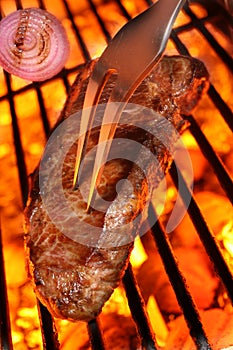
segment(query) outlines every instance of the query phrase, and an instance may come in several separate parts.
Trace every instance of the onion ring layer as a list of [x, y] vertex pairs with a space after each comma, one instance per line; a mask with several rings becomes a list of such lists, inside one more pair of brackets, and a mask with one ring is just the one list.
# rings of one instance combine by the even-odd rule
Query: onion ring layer
[[0, 23], [0, 65], [8, 72], [18, 76], [27, 80], [36, 81], [42, 81], [50, 78], [60, 72], [64, 66], [68, 58], [69, 52], [69, 44], [65, 30], [59, 20], [52, 14], [44, 10], [37, 8], [29, 8], [16, 11], [3, 18]]

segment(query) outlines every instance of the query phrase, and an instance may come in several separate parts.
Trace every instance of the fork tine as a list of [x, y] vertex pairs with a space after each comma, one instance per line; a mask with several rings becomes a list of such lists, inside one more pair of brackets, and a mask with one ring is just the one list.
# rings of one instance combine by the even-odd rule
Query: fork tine
[[[100, 71], [94, 69], [92, 77], [89, 81], [86, 92], [85, 97], [82, 113], [80, 124], [80, 136], [79, 136], [77, 152], [76, 159], [74, 174], [73, 183], [73, 188], [76, 189], [78, 188], [78, 178], [81, 171], [80, 166], [83, 159], [85, 155], [87, 146], [91, 131], [98, 102], [105, 85], [112, 71], [102, 71], [102, 76]], [[91, 106], [93, 108], [87, 108]], [[98, 75], [98, 80], [96, 79]]]
[[[97, 150], [92, 175], [89, 194], [87, 204], [87, 211], [93, 202], [94, 204], [95, 196], [95, 189], [99, 185], [103, 169], [102, 165], [106, 163], [114, 136], [123, 110], [129, 98], [135, 89], [135, 87], [131, 86], [126, 89], [122, 89], [122, 82], [119, 76], [109, 98], [104, 114], [100, 130]], [[121, 102], [119, 105], [119, 100]]]
[[105, 110], [103, 120], [101, 126], [99, 137], [97, 150], [93, 169], [90, 188], [89, 195], [87, 203], [87, 211], [95, 199], [95, 188], [99, 185], [103, 169], [102, 165], [106, 163], [113, 138], [124, 106], [123, 102], [120, 105], [111, 103], [109, 102], [114, 102], [111, 97], [110, 97]]

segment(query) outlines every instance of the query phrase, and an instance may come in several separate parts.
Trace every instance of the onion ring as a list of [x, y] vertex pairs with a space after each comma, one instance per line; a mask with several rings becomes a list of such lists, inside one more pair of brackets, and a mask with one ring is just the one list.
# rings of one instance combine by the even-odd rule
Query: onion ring
[[18, 76], [27, 80], [36, 81], [41, 81], [49, 79], [61, 71], [67, 61], [69, 54], [69, 42], [64, 28], [58, 19], [53, 15], [45, 10], [38, 8], [28, 8], [16, 11], [3, 18], [0, 22], [0, 65], [8, 72]]

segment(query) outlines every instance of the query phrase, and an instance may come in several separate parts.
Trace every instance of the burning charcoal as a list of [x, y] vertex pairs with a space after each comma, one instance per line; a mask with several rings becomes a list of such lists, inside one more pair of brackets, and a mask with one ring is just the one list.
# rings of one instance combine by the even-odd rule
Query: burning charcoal
[[[198, 307], [202, 309], [205, 309], [211, 306], [214, 300], [215, 293], [219, 283], [217, 277], [214, 275], [212, 267], [205, 253], [202, 248], [193, 248], [188, 250], [185, 248], [180, 247], [173, 250], [177, 258], [181, 269], [185, 278], [186, 278], [189, 289]], [[177, 314], [182, 313], [176, 299], [175, 294], [163, 267], [159, 254], [151, 254], [149, 259], [140, 267], [137, 278], [142, 289], [143, 295], [147, 301], [150, 295], [154, 295], [154, 296], [158, 303], [159, 308], [164, 312]], [[189, 264], [186, 263], [188, 258]]]
[[[233, 333], [233, 321], [232, 314], [224, 311], [220, 309], [213, 309], [201, 313], [201, 318], [207, 333], [209, 334], [209, 338], [214, 349], [224, 349], [229, 347], [233, 345], [232, 335]], [[183, 349], [188, 350], [195, 350], [196, 348], [191, 338], [186, 324], [182, 315], [176, 319], [170, 323], [170, 333], [164, 350], [179, 350]]]

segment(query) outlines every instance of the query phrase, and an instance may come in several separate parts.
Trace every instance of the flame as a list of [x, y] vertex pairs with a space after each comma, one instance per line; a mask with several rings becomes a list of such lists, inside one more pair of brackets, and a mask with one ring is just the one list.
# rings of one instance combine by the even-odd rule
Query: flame
[[107, 314], [111, 313], [114, 314], [114, 313], [119, 315], [130, 316], [130, 311], [127, 302], [127, 300], [124, 289], [122, 286], [119, 286], [119, 287], [115, 289], [110, 299], [106, 302], [102, 311], [103, 314]]
[[148, 258], [148, 257], [142, 244], [141, 240], [138, 237], [135, 241], [134, 247], [132, 253], [131, 251], [130, 261], [134, 269], [135, 268], [139, 268]]
[[217, 236], [218, 241], [220, 242], [223, 253], [224, 256], [232, 272], [233, 272], [233, 219], [227, 223], [225, 224], [220, 232]]
[[167, 337], [169, 333], [168, 328], [159, 308], [157, 303], [153, 295], [151, 295], [148, 300], [147, 305], [147, 312], [150, 319], [152, 328], [155, 334], [158, 345], [162, 347], [165, 346]]
[[224, 247], [225, 247], [227, 251], [231, 256], [233, 259], [233, 219], [232, 221], [228, 223], [223, 227], [222, 234]]

